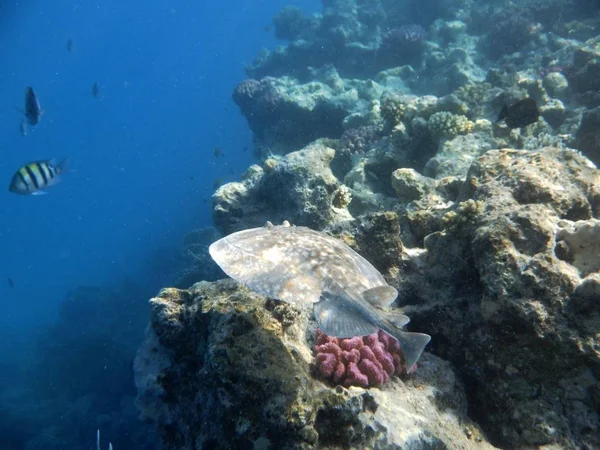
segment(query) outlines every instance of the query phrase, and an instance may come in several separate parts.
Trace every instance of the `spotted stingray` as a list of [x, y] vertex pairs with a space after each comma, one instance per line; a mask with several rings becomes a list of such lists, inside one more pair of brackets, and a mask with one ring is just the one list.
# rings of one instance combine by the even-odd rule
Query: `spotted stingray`
[[217, 241], [210, 246], [209, 251], [211, 256], [227, 275], [257, 292], [286, 302], [312, 305], [317, 324], [325, 334], [342, 338], [369, 335], [380, 329], [394, 337], [400, 342], [405, 356], [406, 370], [410, 371], [431, 338], [426, 334], [402, 331], [401, 327], [408, 323], [409, 318], [403, 315], [386, 313], [381, 308], [390, 305], [397, 297], [397, 290], [388, 285], [380, 272], [365, 259], [341, 241], [323, 233], [299, 226], [291, 226], [286, 221], [280, 227], [267, 222], [266, 226], [236, 232]]

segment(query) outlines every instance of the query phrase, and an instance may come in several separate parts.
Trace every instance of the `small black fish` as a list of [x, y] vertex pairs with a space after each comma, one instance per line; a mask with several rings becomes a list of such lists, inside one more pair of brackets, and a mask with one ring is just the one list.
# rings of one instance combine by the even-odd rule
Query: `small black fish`
[[218, 157], [222, 155], [222, 151], [220, 147], [218, 146], [214, 148], [213, 152], [215, 157]]
[[72, 52], [73, 44], [73, 42], [71, 38], [69, 38], [67, 42], [67, 48], [68, 52]]
[[96, 98], [98, 97], [99, 91], [99, 87], [97, 82], [94, 82], [92, 88], [92, 95]]
[[8, 279], [8, 284], [11, 289], [15, 288], [14, 287], [14, 282], [12, 278], [10, 276]]
[[31, 125], [34, 126], [38, 124], [43, 112], [38, 98], [32, 87], [25, 87], [24, 111], [17, 107], [17, 111], [24, 115], [24, 117], [21, 123], [20, 129], [23, 136], [27, 136], [27, 125]]
[[499, 122], [504, 119], [506, 124], [511, 129], [524, 127], [538, 121], [540, 114], [535, 100], [531, 98], [526, 98], [515, 103], [509, 106], [505, 104], [500, 112], [500, 113], [496, 122]]

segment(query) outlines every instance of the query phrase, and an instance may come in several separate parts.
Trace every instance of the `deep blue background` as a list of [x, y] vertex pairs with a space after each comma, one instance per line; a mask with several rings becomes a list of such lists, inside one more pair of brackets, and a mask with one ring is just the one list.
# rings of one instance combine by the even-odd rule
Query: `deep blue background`
[[[272, 16], [285, 5], [277, 0], [186, 1], [58, 0], [32, 0], [0, 4], [0, 226], [0, 448], [61, 449], [93, 448], [96, 427], [103, 429], [103, 449], [111, 439], [117, 448], [138, 448], [145, 439], [154, 445], [154, 438], [135, 418], [132, 361], [147, 320], [146, 298], [162, 287], [160, 255], [176, 255], [187, 232], [211, 224], [210, 198], [215, 180], [234, 181], [254, 162], [250, 131], [230, 96], [236, 84], [245, 78], [244, 68], [262, 47], [275, 47]], [[14, 171], [31, 160], [69, 157], [72, 171], [42, 196], [20, 196], [7, 192]], [[19, 131], [25, 86], [33, 86], [45, 111], [40, 123], [23, 138]], [[290, 0], [286, 3], [300, 7], [306, 12], [320, 11], [319, 0]], [[75, 300], [65, 301], [68, 292], [84, 284], [100, 287], [80, 291]], [[91, 94], [94, 81], [100, 86], [98, 99]], [[221, 147], [224, 157], [215, 158], [214, 148]], [[66, 49], [69, 38], [73, 42], [72, 53]]]
[[[235, 180], [252, 162], [251, 137], [245, 122], [230, 98], [235, 84], [244, 78], [244, 65], [252, 60], [260, 48], [277, 45], [272, 32], [264, 29], [284, 4], [276, 0], [186, 1], [154, 0], [150, 2], [36, 0], [6, 3], [0, 7], [0, 152], [0, 178], [6, 185], [0, 188], [0, 305], [0, 355], [5, 355], [20, 335], [53, 318], [57, 306], [68, 289], [80, 284], [108, 283], [125, 274], [143, 280], [146, 262], [158, 246], [178, 245], [186, 231], [210, 224], [210, 199], [214, 179]], [[65, 175], [61, 183], [48, 189], [48, 195], [23, 197], [9, 193], [7, 188], [14, 171], [27, 161], [68, 156], [73, 172]], [[20, 115], [14, 109], [22, 106], [24, 89], [27, 84], [35, 88], [45, 112], [39, 125], [23, 138], [19, 132]], [[286, 2], [311, 13], [320, 9], [318, 0]], [[91, 87], [96, 80], [100, 88], [99, 99], [91, 96]], [[225, 157], [216, 159], [213, 154], [214, 146], [221, 146]], [[66, 50], [69, 37], [74, 42], [71, 54]], [[14, 280], [14, 290], [8, 286], [8, 276]]]

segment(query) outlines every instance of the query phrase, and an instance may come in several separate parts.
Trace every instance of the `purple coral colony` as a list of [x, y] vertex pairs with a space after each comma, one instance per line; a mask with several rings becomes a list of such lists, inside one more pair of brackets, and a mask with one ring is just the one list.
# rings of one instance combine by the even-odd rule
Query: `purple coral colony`
[[[164, 448], [328, 448], [600, 449], [600, 174], [594, 165], [600, 163], [600, 4], [591, 0], [464, 1], [460, 0], [323, 0], [321, 14], [306, 15], [297, 7], [286, 6], [274, 19], [276, 37], [287, 42], [273, 50], [263, 50], [247, 68], [247, 77], [232, 93], [253, 134], [256, 160], [240, 180], [218, 187], [211, 201], [216, 234], [196, 233], [188, 241], [196, 262], [179, 289], [166, 289], [151, 301], [152, 323], [135, 365], [139, 405], [146, 418], [158, 424]], [[433, 337], [416, 370], [406, 374], [405, 349], [383, 331], [326, 336], [314, 323], [326, 323], [334, 310], [340, 320], [357, 313], [351, 308], [322, 310], [310, 301], [300, 307], [285, 301], [291, 291], [316, 289], [310, 270], [324, 277], [331, 267], [320, 267], [313, 250], [294, 249], [305, 270], [291, 280], [281, 275], [297, 269], [277, 245], [252, 254], [272, 264], [253, 280], [247, 275], [255, 269], [236, 267], [234, 278], [253, 288], [278, 286], [266, 297], [230, 280], [197, 283], [187, 290], [191, 281], [223, 278], [205, 250], [211, 242], [243, 230], [258, 230], [269, 221], [306, 227], [334, 237], [372, 264], [385, 281], [375, 285], [397, 290], [398, 300], [385, 302], [365, 292], [357, 294], [388, 324], [400, 310], [412, 319], [394, 323]], [[249, 265], [248, 249], [231, 245], [233, 260]], [[314, 307], [314, 317], [303, 312]]]
[[315, 348], [316, 358], [316, 366], [320, 375], [336, 383], [347, 387], [352, 386], [358, 386], [366, 388], [370, 386], [380, 386], [389, 380], [392, 375], [401, 375], [404, 367], [402, 360], [403, 356], [398, 342], [382, 331], [363, 337], [358, 336], [351, 338], [340, 339], [326, 335], [318, 329]]

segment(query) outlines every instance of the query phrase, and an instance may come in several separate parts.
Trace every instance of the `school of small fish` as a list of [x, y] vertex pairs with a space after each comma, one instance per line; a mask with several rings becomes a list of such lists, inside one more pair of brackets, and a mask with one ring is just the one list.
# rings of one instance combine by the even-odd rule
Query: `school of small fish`
[[409, 318], [403, 315], [387, 312], [383, 309], [392, 304], [398, 295], [396, 289], [388, 285], [380, 272], [365, 259], [341, 241], [323, 233], [301, 226], [291, 226], [287, 221], [280, 226], [275, 226], [269, 222], [263, 227], [245, 230], [231, 234], [213, 243], [209, 248], [210, 255], [227, 275], [257, 292], [282, 301], [311, 306], [318, 326], [325, 334], [341, 338], [370, 335], [380, 329], [397, 339], [402, 347], [406, 362], [406, 371], [410, 372], [431, 337], [426, 334], [403, 331], [402, 327], [409, 322]]

